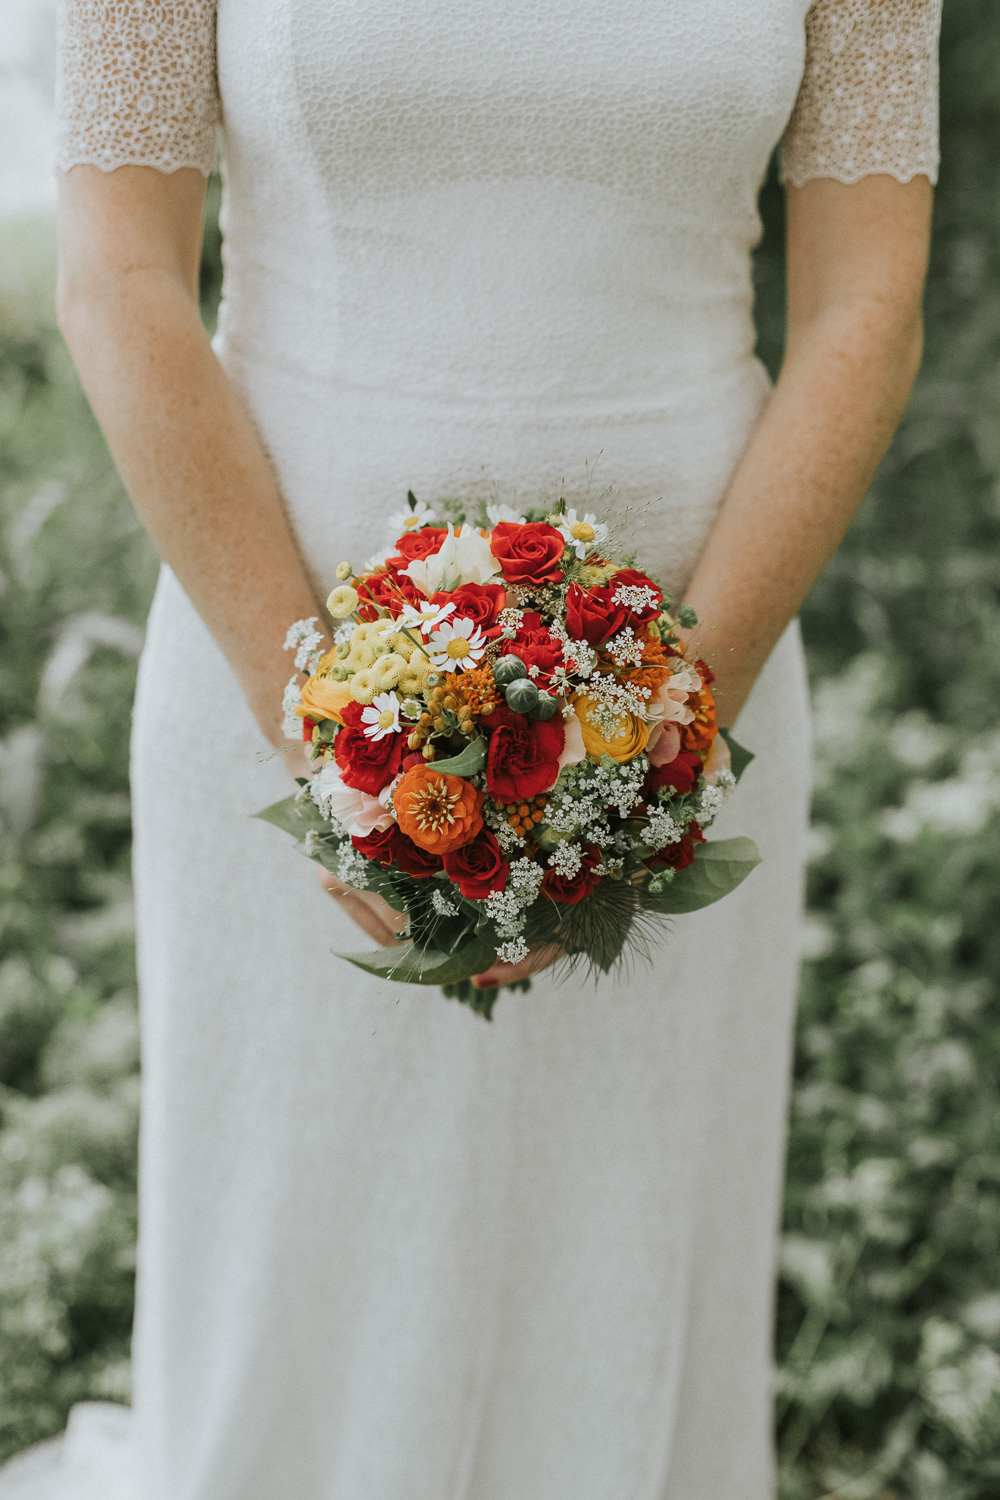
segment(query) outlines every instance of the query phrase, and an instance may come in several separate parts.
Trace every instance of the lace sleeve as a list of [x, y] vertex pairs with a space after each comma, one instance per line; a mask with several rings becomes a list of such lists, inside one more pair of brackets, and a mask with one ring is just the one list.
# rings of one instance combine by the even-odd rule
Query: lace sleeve
[[215, 0], [175, 0], [166, 4], [151, 0], [61, 0], [58, 7], [57, 164], [62, 171], [86, 162], [108, 172], [121, 165], [147, 165], [168, 173], [183, 167], [195, 167], [207, 175], [213, 166], [220, 112], [215, 65]]
[[782, 145], [782, 179], [796, 187], [811, 178], [830, 177], [849, 184], [867, 175], [885, 173], [903, 183], [922, 173], [935, 183], [938, 169], [938, 46], [942, 0], [815, 0], [806, 18], [807, 52], [803, 81]]

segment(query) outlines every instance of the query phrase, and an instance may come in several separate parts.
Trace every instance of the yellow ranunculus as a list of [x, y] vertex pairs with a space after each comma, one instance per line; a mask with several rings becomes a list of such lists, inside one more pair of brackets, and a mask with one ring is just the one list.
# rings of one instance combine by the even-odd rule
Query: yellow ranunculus
[[584, 744], [589, 755], [597, 757], [607, 755], [619, 762], [628, 762], [644, 750], [649, 737], [650, 727], [645, 721], [623, 712], [619, 717], [615, 733], [606, 737], [590, 715], [598, 709], [598, 703], [587, 695], [581, 695], [574, 704], [574, 710], [579, 721]]
[[301, 708], [302, 714], [314, 720], [331, 719], [341, 722], [341, 711], [351, 699], [349, 683], [334, 681], [320, 671], [307, 680], [301, 691]]

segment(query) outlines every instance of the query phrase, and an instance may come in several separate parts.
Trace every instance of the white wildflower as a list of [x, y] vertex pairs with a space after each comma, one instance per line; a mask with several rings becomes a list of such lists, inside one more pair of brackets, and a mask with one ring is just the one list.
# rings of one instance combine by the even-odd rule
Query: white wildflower
[[582, 852], [578, 844], [568, 842], [560, 844], [548, 859], [548, 864], [561, 877], [571, 879], [577, 875], [582, 865]]
[[456, 606], [451, 602], [441, 605], [435, 605], [425, 600], [418, 607], [411, 604], [405, 604], [398, 620], [399, 625], [404, 628], [420, 630], [426, 637], [454, 613]]
[[677, 821], [666, 806], [660, 805], [651, 812], [642, 835], [642, 840], [651, 848], [657, 850], [680, 841], [684, 834], [686, 825]]
[[647, 585], [620, 585], [614, 592], [612, 596], [614, 602], [618, 602], [632, 613], [641, 615], [659, 611], [661, 602], [659, 592]]
[[369, 883], [369, 878], [366, 858], [347, 841], [341, 848], [337, 861], [337, 875], [346, 884], [355, 888], [365, 889]]
[[448, 917], [457, 915], [458, 909], [441, 891], [435, 888], [431, 893], [431, 903], [435, 912], [442, 917]]
[[607, 641], [605, 648], [620, 669], [630, 663], [637, 667], [642, 665], [643, 642], [635, 633], [631, 627], [626, 626]]
[[301, 717], [295, 715], [294, 710], [301, 702], [301, 687], [297, 676], [293, 676], [285, 687], [282, 700], [283, 724], [283, 732], [286, 738], [292, 740], [301, 740], [303, 729]]
[[517, 964], [529, 956], [530, 950], [526, 941], [522, 936], [518, 936], [499, 945], [497, 951], [497, 958], [501, 963]]

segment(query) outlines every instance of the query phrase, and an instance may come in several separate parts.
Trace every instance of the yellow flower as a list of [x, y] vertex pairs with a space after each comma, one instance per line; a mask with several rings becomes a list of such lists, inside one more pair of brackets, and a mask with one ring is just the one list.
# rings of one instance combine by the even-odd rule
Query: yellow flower
[[[424, 685], [424, 680], [426, 673], [416, 669], [412, 663], [399, 674], [398, 689], [404, 694], [413, 695], [421, 693]], [[416, 660], [426, 660], [426, 658], [416, 658]]]
[[624, 712], [619, 716], [614, 733], [609, 736], [604, 735], [591, 715], [600, 708], [597, 701], [587, 695], [581, 695], [574, 704], [574, 711], [579, 721], [584, 744], [589, 755], [596, 757], [608, 755], [620, 763], [630, 761], [644, 750], [649, 738], [650, 726], [644, 721]]
[[335, 618], [345, 618], [351, 615], [358, 606], [360, 597], [356, 589], [348, 584], [341, 584], [329, 594], [326, 606], [330, 614]]
[[320, 670], [306, 681], [301, 692], [301, 716], [315, 720], [332, 719], [340, 723], [342, 710], [352, 697], [347, 683], [335, 681], [323, 672], [321, 660]]
[[363, 705], [369, 705], [380, 690], [374, 669], [365, 668], [355, 674], [349, 684], [350, 695], [357, 702]]
[[384, 692], [396, 687], [407, 668], [407, 663], [401, 655], [393, 652], [379, 657], [374, 664], [372, 671], [378, 686], [379, 692]]
[[336, 567], [336, 577], [340, 582], [344, 582], [352, 576], [352, 569], [349, 562], [343, 561]]

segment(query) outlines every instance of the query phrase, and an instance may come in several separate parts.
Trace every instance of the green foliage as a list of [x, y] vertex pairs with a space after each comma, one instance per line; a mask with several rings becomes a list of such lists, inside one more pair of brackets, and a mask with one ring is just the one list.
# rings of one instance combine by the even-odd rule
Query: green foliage
[[[778, 1327], [777, 1425], [784, 1500], [994, 1500], [1000, 1489], [1000, 467], [1000, 15], [994, 0], [946, 0], [943, 52], [944, 160], [928, 295], [926, 363], [905, 421], [850, 537], [810, 600], [803, 618], [817, 700], [817, 785], [806, 960], [796, 1055]], [[47, 241], [3, 245], [0, 267], [27, 267], [36, 279], [0, 287], [0, 971], [0, 1454], [59, 1429], [73, 1399], [126, 1396], [134, 1220], [136, 1041], [128, 900], [127, 736], [135, 644], [154, 575], [151, 554], [124, 500], [51, 320]], [[756, 264], [761, 353], [774, 370], [782, 343], [781, 194], [772, 180], [762, 198], [768, 233]], [[207, 254], [202, 287], [214, 306], [219, 258]]]

